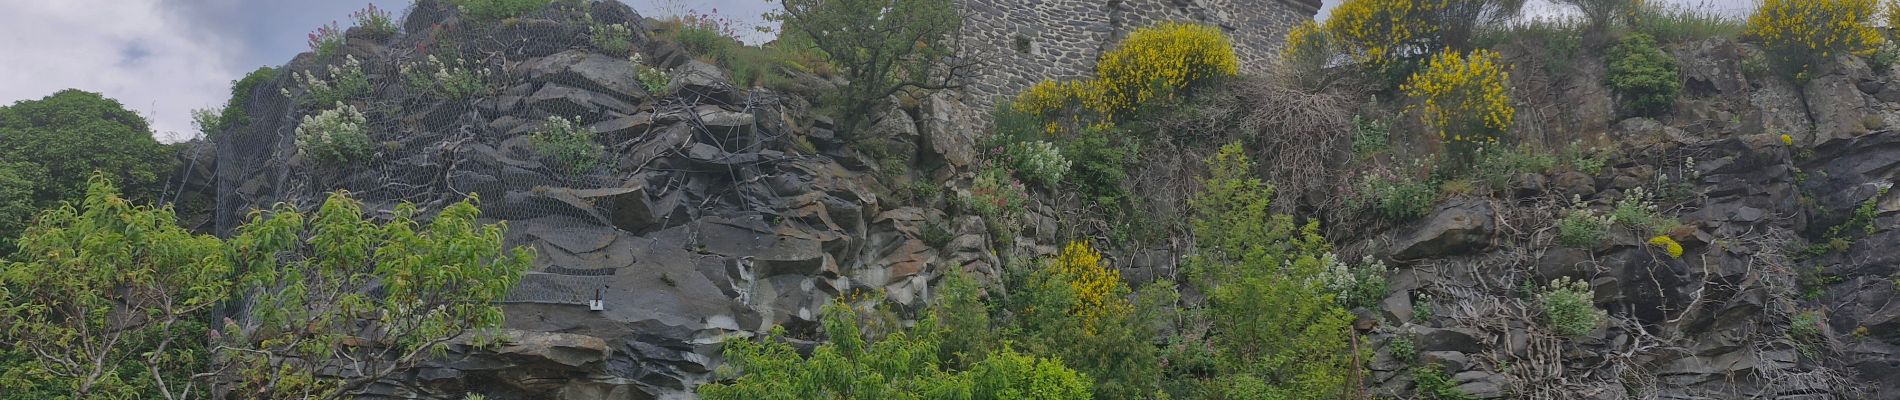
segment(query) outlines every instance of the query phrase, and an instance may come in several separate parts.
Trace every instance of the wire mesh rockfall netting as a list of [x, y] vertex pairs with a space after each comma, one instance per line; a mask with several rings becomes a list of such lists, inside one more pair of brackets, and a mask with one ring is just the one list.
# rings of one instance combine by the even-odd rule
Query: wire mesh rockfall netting
[[[253, 87], [244, 109], [252, 122], [227, 128], [215, 138], [215, 168], [184, 180], [205, 180], [215, 195], [214, 230], [225, 234], [249, 220], [253, 212], [283, 203], [312, 210], [332, 191], [346, 191], [376, 212], [385, 213], [404, 201], [428, 210], [477, 196], [485, 217], [511, 221], [566, 217], [575, 226], [608, 226], [636, 234], [676, 224], [706, 208], [769, 209], [782, 202], [774, 191], [738, 190], [734, 183], [760, 179], [783, 158], [785, 119], [777, 114], [785, 98], [767, 91], [743, 91], [726, 84], [718, 72], [685, 68], [675, 74], [665, 96], [649, 93], [632, 71], [642, 60], [670, 70], [686, 62], [687, 56], [648, 40], [647, 21], [617, 2], [557, 3], [522, 16], [496, 21], [479, 20], [426, 0], [410, 8], [399, 32], [381, 38], [356, 28], [346, 32], [347, 43], [335, 54], [303, 53], [281, 69], [275, 80]], [[544, 254], [542, 266], [526, 280], [511, 301], [583, 304], [603, 280], [585, 278], [615, 273], [587, 260], [569, 262]], [[341, 160], [325, 157], [299, 141], [299, 129], [323, 113], [342, 109], [360, 111], [367, 155]], [[626, 27], [629, 52], [604, 45], [605, 27]], [[575, 136], [562, 137], [564, 122], [571, 122]]]

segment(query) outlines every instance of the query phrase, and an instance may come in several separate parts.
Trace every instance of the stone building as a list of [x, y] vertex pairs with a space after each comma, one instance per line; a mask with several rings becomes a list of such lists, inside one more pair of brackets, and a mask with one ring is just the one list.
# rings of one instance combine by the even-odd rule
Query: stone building
[[1002, 96], [1011, 96], [1043, 79], [1063, 79], [1089, 76], [1099, 55], [1135, 29], [1169, 21], [1192, 22], [1218, 26], [1229, 35], [1242, 62], [1242, 72], [1264, 72], [1281, 47], [1286, 33], [1299, 23], [1313, 19], [1320, 6], [1320, 0], [956, 0], [965, 17], [963, 55], [984, 62], [966, 91], [968, 104], [986, 108]]

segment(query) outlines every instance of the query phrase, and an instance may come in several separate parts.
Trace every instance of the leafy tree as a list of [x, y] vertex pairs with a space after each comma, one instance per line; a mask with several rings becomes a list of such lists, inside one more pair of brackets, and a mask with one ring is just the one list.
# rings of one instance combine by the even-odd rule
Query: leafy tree
[[982, 288], [959, 270], [953, 268], [942, 280], [937, 289], [937, 298], [930, 314], [935, 316], [940, 328], [951, 333], [944, 336], [939, 346], [939, 361], [951, 369], [966, 370], [983, 360], [990, 350], [996, 347], [1001, 339], [993, 326], [989, 306], [984, 301]]
[[170, 209], [132, 205], [106, 178], [94, 176], [83, 203], [46, 210], [20, 240], [19, 261], [0, 263], [0, 327], [0, 342], [10, 343], [18, 359], [0, 361], [0, 387], [36, 387], [52, 393], [67, 393], [72, 398], [177, 398], [192, 392], [194, 382], [186, 371], [200, 370], [206, 363], [203, 338], [204, 311], [226, 299], [232, 284], [227, 278], [232, 269], [216, 237], [192, 234], [177, 225]]
[[1021, 278], [1011, 292], [1011, 337], [1032, 353], [1059, 358], [1066, 364], [1094, 378], [1096, 398], [1128, 399], [1145, 397], [1157, 391], [1161, 374], [1158, 352], [1148, 316], [1135, 313], [1135, 305], [1129, 298], [1131, 292], [1118, 271], [1109, 267], [1095, 250], [1085, 243], [1073, 241], [1043, 267]]
[[[0, 238], [17, 237], [31, 211], [55, 207], [62, 201], [77, 201], [87, 194], [87, 179], [96, 171], [106, 171], [123, 187], [128, 198], [145, 199], [157, 194], [173, 166], [170, 149], [155, 140], [144, 118], [126, 109], [118, 102], [95, 93], [68, 89], [37, 100], [22, 101], [0, 108], [0, 161], [0, 180]], [[10, 253], [10, 246], [0, 239], [0, 257]]]
[[1658, 48], [1653, 38], [1638, 32], [1625, 38], [1606, 55], [1607, 79], [1610, 87], [1622, 96], [1627, 107], [1636, 114], [1651, 116], [1660, 115], [1673, 109], [1675, 101], [1682, 88], [1676, 58]]
[[217, 122], [209, 124], [211, 128], [204, 133], [209, 137], [215, 137], [223, 133], [238, 131], [250, 125], [252, 121], [245, 110], [252, 97], [252, 93], [258, 85], [267, 83], [277, 78], [279, 70], [268, 66], [259, 68], [232, 82], [231, 98], [223, 108], [215, 111]]
[[11, 253], [15, 247], [14, 242], [16, 238], [13, 233], [22, 232], [31, 216], [38, 208], [33, 200], [34, 189], [43, 180], [44, 170], [39, 165], [23, 162], [0, 162], [0, 257]]
[[[486, 344], [488, 334], [501, 326], [503, 314], [497, 303], [510, 291], [533, 260], [530, 251], [502, 247], [504, 226], [479, 224], [477, 207], [467, 200], [446, 207], [425, 226], [416, 221], [417, 208], [407, 204], [399, 205], [383, 225], [366, 218], [361, 204], [338, 191], [309, 217], [288, 207], [257, 216], [227, 243], [242, 281], [250, 318], [240, 322], [227, 320], [220, 345], [237, 377], [235, 392], [254, 399], [344, 398], [359, 395], [370, 383], [416, 365], [445, 350], [452, 341], [472, 335], [474, 344]], [[318, 367], [334, 368], [339, 371], [318, 373]]]
[[892, 333], [881, 340], [869, 341], [864, 337], [856, 311], [840, 301], [826, 307], [822, 322], [830, 341], [815, 348], [809, 357], [801, 357], [796, 349], [781, 340], [783, 329], [778, 327], [763, 341], [739, 340], [726, 343], [725, 353], [729, 364], [719, 369], [724, 376], [738, 375], [730, 381], [699, 386], [699, 394], [708, 400], [839, 399], [1087, 399], [1090, 391], [1088, 379], [1057, 361], [1020, 354], [1006, 346], [990, 353], [966, 371], [941, 370], [938, 355], [946, 334], [935, 317], [928, 317], [912, 330]]
[[1214, 398], [1257, 398], [1280, 399], [1338, 398], [1352, 369], [1349, 344], [1351, 316], [1336, 303], [1323, 286], [1324, 256], [1331, 247], [1318, 233], [1318, 223], [1296, 224], [1290, 216], [1269, 214], [1272, 188], [1249, 176], [1252, 165], [1238, 143], [1226, 145], [1207, 161], [1212, 176], [1202, 181], [1203, 190], [1189, 202], [1196, 214], [1191, 221], [1198, 245], [1188, 264], [1190, 279], [1209, 295], [1208, 302], [1217, 375], [1202, 386]]
[[[1518, 14], [1525, 0], [1345, 0], [1335, 7], [1324, 24], [1327, 41], [1336, 44], [1356, 61], [1371, 70], [1393, 76], [1411, 64], [1446, 48], [1456, 49], [1470, 49], [1472, 39], [1482, 24], [1500, 22]], [[1315, 43], [1310, 31], [1302, 33], [1304, 43]]]
[[971, 64], [939, 65], [955, 48], [950, 39], [961, 28], [961, 20], [950, 0], [782, 0], [782, 30], [797, 36], [794, 40], [806, 39], [834, 65], [839, 66], [848, 83], [836, 95], [837, 115], [847, 133], [867, 123], [875, 108], [892, 95], [912, 89], [933, 90], [957, 87], [956, 78], [965, 74]]
[[[401, 204], [383, 225], [365, 218], [361, 205], [338, 192], [309, 216], [287, 207], [258, 215], [229, 240], [189, 233], [176, 225], [171, 209], [131, 205], [104, 177], [94, 177], [85, 201], [44, 212], [21, 238], [15, 261], [0, 264], [0, 387], [22, 388], [24, 398], [160, 398], [176, 400], [203, 394], [212, 380], [241, 398], [341, 398], [359, 395], [367, 384], [414, 366], [458, 338], [475, 337], [473, 344], [484, 344], [480, 334], [500, 326], [502, 315], [495, 302], [510, 290], [532, 260], [528, 251], [502, 249], [502, 226], [478, 224], [476, 207], [466, 201], [449, 206], [425, 225], [415, 221], [416, 208]], [[227, 318], [218, 330], [208, 329], [212, 309], [236, 303], [249, 312], [242, 320]]]

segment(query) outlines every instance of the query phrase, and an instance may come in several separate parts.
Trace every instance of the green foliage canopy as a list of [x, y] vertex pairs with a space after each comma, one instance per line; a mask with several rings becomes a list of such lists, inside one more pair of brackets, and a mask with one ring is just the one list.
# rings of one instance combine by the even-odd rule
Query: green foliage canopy
[[961, 20], [950, 0], [782, 0], [783, 29], [789, 34], [802, 36], [798, 40], [808, 39], [834, 65], [840, 67], [848, 83], [832, 101], [840, 107], [838, 115], [847, 132], [868, 119], [874, 109], [892, 95], [911, 89], [931, 90], [951, 87], [962, 66], [938, 66], [939, 61], [955, 50], [949, 38], [961, 28]]
[[[221, 370], [221, 382], [245, 399], [331, 399], [357, 396], [370, 383], [420, 363], [458, 338], [471, 337], [475, 346], [502, 323], [498, 301], [510, 291], [533, 259], [530, 252], [502, 247], [503, 226], [479, 224], [477, 208], [468, 200], [448, 206], [425, 224], [417, 221], [418, 209], [403, 203], [381, 224], [366, 217], [361, 204], [338, 192], [314, 213], [306, 214], [285, 206], [256, 216], [228, 240], [192, 234], [176, 225], [171, 209], [135, 206], [102, 176], [95, 176], [84, 202], [44, 212], [24, 234], [15, 261], [0, 263], [0, 381], [0, 387], [29, 389], [0, 394], [0, 398], [167, 398], [202, 392], [205, 380]], [[208, 330], [213, 306], [240, 303], [248, 318], [226, 318], [218, 330]]]
[[910, 331], [895, 332], [875, 342], [866, 339], [858, 321], [858, 313], [841, 300], [826, 307], [822, 322], [830, 341], [815, 348], [809, 357], [801, 357], [796, 349], [781, 340], [783, 330], [779, 327], [763, 341], [742, 340], [727, 342], [725, 352], [729, 364], [720, 369], [725, 375], [739, 374], [733, 381], [701, 385], [698, 394], [709, 400], [848, 399], [965, 399], [972, 400], [1011, 399], [1066, 400], [1091, 398], [1089, 378], [1063, 366], [1060, 361], [1024, 355], [1006, 347], [992, 351], [965, 371], [941, 370], [938, 356], [948, 332], [940, 328], [936, 317], [927, 318]]
[[[0, 108], [0, 161], [0, 200], [0, 238], [16, 238], [27, 219], [34, 211], [53, 207], [62, 201], [77, 201], [86, 194], [88, 177], [96, 171], [105, 171], [121, 184], [129, 198], [146, 199], [157, 194], [173, 167], [172, 150], [156, 141], [145, 119], [115, 101], [99, 94], [68, 89], [37, 100], [22, 101]], [[12, 252], [8, 239], [0, 239], [0, 256]]]
[[[28, 357], [11, 366], [0, 360], [0, 387], [33, 388], [68, 394], [73, 398], [154, 398], [190, 392], [189, 371], [200, 370], [206, 361], [203, 344], [185, 331], [202, 332], [204, 311], [226, 299], [233, 284], [227, 279], [231, 269], [217, 237], [195, 235], [178, 226], [170, 209], [132, 205], [102, 176], [89, 180], [87, 197], [78, 206], [68, 205], [46, 211], [20, 240], [20, 261], [0, 263], [0, 327], [0, 342], [10, 343], [11, 351]], [[0, 354], [10, 350], [0, 344]]]
[[1628, 36], [1610, 50], [1606, 57], [1608, 86], [1620, 95], [1631, 112], [1639, 115], [1656, 116], [1672, 110], [1676, 99], [1683, 88], [1676, 59], [1656, 46], [1655, 40], [1646, 35], [1638, 33]]
[[1189, 278], [1207, 294], [1218, 375], [1207, 380], [1203, 392], [1216, 398], [1259, 398], [1278, 399], [1339, 398], [1353, 367], [1349, 342], [1351, 315], [1337, 305], [1318, 278], [1326, 270], [1323, 260], [1331, 246], [1318, 233], [1318, 223], [1296, 224], [1290, 216], [1269, 213], [1272, 188], [1251, 176], [1252, 165], [1237, 142], [1224, 146], [1207, 161], [1211, 176], [1202, 181], [1203, 189], [1189, 202], [1196, 215], [1191, 220], [1199, 251], [1188, 260]]

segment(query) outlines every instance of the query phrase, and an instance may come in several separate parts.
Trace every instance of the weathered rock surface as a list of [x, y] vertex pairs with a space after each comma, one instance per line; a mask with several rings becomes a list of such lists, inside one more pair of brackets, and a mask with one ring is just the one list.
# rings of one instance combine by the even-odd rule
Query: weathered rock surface
[[[995, 282], [1000, 264], [980, 228], [938, 249], [921, 241], [925, 224], [951, 224], [940, 210], [890, 206], [876, 194], [885, 190], [858, 159], [848, 163], [798, 147], [798, 139], [830, 143], [829, 121], [814, 121], [802, 103], [771, 93], [746, 92], [729, 83], [717, 66], [669, 57], [675, 78], [663, 99], [644, 91], [627, 60], [584, 49], [520, 48], [471, 49], [506, 55], [492, 96], [457, 105], [419, 97], [390, 102], [403, 105], [374, 113], [373, 141], [397, 143], [379, 148], [373, 162], [335, 171], [296, 165], [292, 131], [307, 110], [280, 100], [250, 105], [256, 123], [246, 134], [217, 142], [217, 147], [180, 156], [203, 162], [192, 168], [216, 203], [203, 214], [219, 229], [231, 230], [248, 210], [283, 202], [311, 208], [330, 190], [348, 189], [371, 208], [386, 209], [403, 200], [431, 209], [471, 195], [480, 197], [485, 217], [508, 222], [507, 243], [536, 249], [536, 264], [505, 303], [507, 341], [491, 350], [456, 345], [449, 357], [381, 383], [371, 394], [393, 398], [455, 398], [474, 390], [498, 399], [635, 399], [686, 398], [720, 363], [720, 343], [781, 326], [796, 335], [814, 334], [821, 307], [848, 292], [882, 292], [892, 302], [913, 311], [927, 304], [929, 284], [947, 268], [970, 270], [979, 279]], [[605, 155], [599, 167], [573, 172], [540, 152], [530, 138], [550, 115], [572, 118], [596, 131]], [[526, 37], [499, 33], [499, 43], [587, 43], [570, 37], [571, 11], [552, 7], [519, 20], [546, 29]], [[912, 153], [919, 142], [915, 120], [894, 110], [886, 138]], [[374, 65], [397, 50], [366, 48], [356, 56]], [[457, 24], [452, 12], [430, 9], [411, 16]], [[945, 145], [969, 152], [969, 131], [956, 131]], [[593, 4], [600, 11], [638, 20], [623, 4]], [[264, 84], [271, 94], [290, 81]], [[399, 38], [388, 48], [400, 48], [414, 38]], [[604, 302], [604, 310], [588, 309], [595, 298]]]
[[[626, 60], [583, 49], [588, 36], [570, 9], [551, 8], [530, 14], [465, 51], [493, 56], [492, 96], [452, 103], [381, 88], [372, 118], [375, 161], [342, 169], [314, 167], [295, 156], [295, 123], [312, 111], [266, 94], [245, 107], [256, 123], [214, 143], [179, 154], [193, 181], [180, 201], [188, 223], [224, 233], [251, 211], [281, 202], [311, 208], [331, 190], [347, 189], [378, 211], [405, 200], [429, 209], [478, 195], [486, 217], [508, 222], [507, 242], [537, 250], [536, 266], [506, 303], [508, 342], [490, 350], [456, 345], [449, 357], [381, 383], [372, 393], [385, 398], [453, 398], [475, 390], [497, 399], [683, 399], [720, 364], [719, 344], [781, 325], [796, 336], [815, 333], [819, 309], [846, 292], [880, 291], [905, 314], [926, 306], [935, 278], [954, 268], [991, 283], [1003, 276], [1003, 259], [1053, 254], [1060, 211], [1044, 203], [1029, 207], [1018, 238], [993, 238], [981, 216], [947, 216], [944, 204], [896, 204], [880, 174], [943, 189], [978, 162], [981, 101], [938, 94], [913, 109], [880, 109], [878, 123], [850, 141], [794, 97], [731, 83], [722, 70], [639, 33], [634, 47], [675, 76], [661, 98], [636, 82]], [[1338, 248], [1381, 257], [1392, 266], [1387, 297], [1365, 315], [1382, 322], [1366, 339], [1379, 350], [1368, 362], [1367, 386], [1377, 395], [1412, 396], [1414, 365], [1438, 363], [1456, 389], [1477, 398], [1896, 398], [1900, 386], [1900, 285], [1900, 194], [1883, 194], [1900, 173], [1900, 135], [1883, 127], [1900, 116], [1900, 71], [1877, 74], [1862, 65], [1842, 65], [1805, 84], [1748, 77], [1739, 61], [1758, 51], [1750, 46], [1710, 40], [1670, 48], [1682, 60], [1685, 95], [1668, 117], [1617, 119], [1598, 67], [1587, 68], [1573, 79], [1529, 80], [1516, 89], [1559, 91], [1559, 127], [1627, 139], [1602, 171], [1517, 175], [1507, 199], [1453, 199], [1424, 218]], [[1658, 181], [1677, 191], [1658, 210], [1682, 224], [1666, 233], [1687, 249], [1678, 260], [1645, 243], [1657, 233], [1618, 227], [1596, 246], [1554, 245], [1552, 220], [1574, 200], [1601, 212], [1636, 189], [1661, 190]], [[1588, 282], [1608, 320], [1581, 337], [1554, 336], [1527, 287], [1562, 277]], [[529, 139], [549, 116], [570, 117], [597, 131], [604, 158], [596, 169], [561, 169]], [[1110, 253], [1134, 283], [1174, 276], [1191, 243]], [[1795, 254], [1871, 200], [1871, 232], [1854, 233], [1842, 251], [1799, 257]], [[376, 65], [425, 42], [422, 37], [398, 37], [387, 43], [352, 45], [348, 53]], [[1825, 343], [1794, 343], [1787, 334], [1792, 314], [1822, 309]], [[425, 0], [404, 24], [413, 33], [461, 23], [455, 13]], [[602, 21], [636, 23], [640, 18], [616, 2], [589, 5]], [[1399, 358], [1391, 351], [1399, 337], [1411, 341], [1415, 358]], [[904, 158], [908, 164], [881, 165], [866, 151]], [[948, 166], [931, 178], [911, 171], [921, 164]], [[806, 88], [831, 88], [837, 82], [805, 75]], [[311, 56], [287, 66], [301, 71], [323, 67]], [[261, 84], [257, 93], [276, 94], [289, 80]]]

